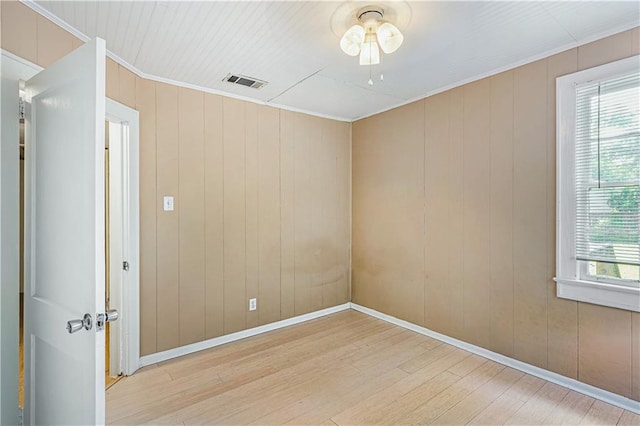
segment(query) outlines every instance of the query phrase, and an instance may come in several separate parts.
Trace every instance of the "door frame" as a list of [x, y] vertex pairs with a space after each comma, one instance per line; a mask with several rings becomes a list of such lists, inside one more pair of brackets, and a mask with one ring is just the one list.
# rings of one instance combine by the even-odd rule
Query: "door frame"
[[120, 310], [120, 319], [111, 325], [118, 325], [120, 329], [120, 368], [125, 375], [132, 375], [139, 367], [140, 356], [139, 305], [139, 213], [139, 167], [135, 167], [139, 162], [139, 112], [111, 99], [107, 98], [106, 103], [106, 121], [124, 124], [128, 129], [129, 136], [123, 147], [123, 180], [122, 202], [123, 212], [122, 224], [123, 232], [122, 239], [124, 243], [122, 249], [123, 258], [129, 262], [129, 271], [122, 271], [121, 284], [122, 304]]

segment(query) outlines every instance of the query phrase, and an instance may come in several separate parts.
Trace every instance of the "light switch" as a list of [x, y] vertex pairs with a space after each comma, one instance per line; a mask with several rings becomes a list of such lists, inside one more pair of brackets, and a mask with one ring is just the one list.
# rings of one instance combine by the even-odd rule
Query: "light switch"
[[164, 211], [173, 211], [174, 209], [174, 198], [171, 196], [165, 196], [164, 195], [163, 200]]

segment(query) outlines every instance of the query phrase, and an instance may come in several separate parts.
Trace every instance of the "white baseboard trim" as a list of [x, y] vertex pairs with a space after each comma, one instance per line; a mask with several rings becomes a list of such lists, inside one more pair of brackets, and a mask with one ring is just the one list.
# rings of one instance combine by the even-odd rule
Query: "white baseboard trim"
[[351, 302], [351, 308], [355, 310], [390, 323], [441, 341], [507, 366], [581, 393], [640, 415], [640, 402], [622, 396], [599, 388], [526, 363], [439, 333], [417, 325], [377, 311]]
[[148, 355], [141, 357], [139, 363], [140, 367], [146, 366], [203, 350], [211, 348], [260, 334], [290, 326], [338, 312], [350, 309], [351, 304], [348, 302], [343, 304], [317, 311], [253, 328], [222, 336], [164, 351]]

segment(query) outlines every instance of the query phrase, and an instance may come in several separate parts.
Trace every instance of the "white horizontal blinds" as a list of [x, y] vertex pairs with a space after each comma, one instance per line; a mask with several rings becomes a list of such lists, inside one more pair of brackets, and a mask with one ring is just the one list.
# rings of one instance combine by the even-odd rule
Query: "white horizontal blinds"
[[577, 87], [576, 99], [576, 259], [626, 264], [640, 265], [640, 73], [629, 75], [609, 80], [584, 84]]

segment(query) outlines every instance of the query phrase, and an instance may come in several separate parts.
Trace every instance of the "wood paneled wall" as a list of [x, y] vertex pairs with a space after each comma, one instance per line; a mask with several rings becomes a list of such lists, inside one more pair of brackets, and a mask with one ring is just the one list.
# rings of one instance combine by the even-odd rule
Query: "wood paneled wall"
[[[146, 355], [340, 304], [349, 301], [350, 187], [350, 124], [286, 111], [143, 79], [108, 58], [107, 63], [107, 96], [140, 111], [140, 156], [141, 354]], [[45, 67], [81, 44], [79, 40], [20, 3], [2, 1], [2, 48]], [[167, 213], [161, 208], [164, 195], [175, 196], [175, 210]], [[247, 311], [250, 297], [258, 298], [256, 311]]]
[[[640, 31], [636, 28], [363, 120], [353, 124], [353, 301], [561, 374], [640, 400], [640, 314], [555, 298], [555, 77], [639, 53]], [[141, 299], [141, 350], [144, 355], [323, 308], [348, 301], [350, 170], [350, 126], [345, 124], [144, 80], [109, 59], [107, 63], [107, 96], [140, 111]], [[2, 1], [2, 48], [45, 67], [82, 42], [18, 2]], [[163, 195], [176, 196], [175, 212], [162, 212]], [[247, 298], [258, 297], [258, 311], [247, 312]]]
[[640, 401], [640, 317], [638, 313], [560, 299], [555, 296], [555, 81], [556, 77], [639, 53], [640, 30], [636, 28], [436, 95], [390, 111], [353, 123], [353, 301], [488, 349]]

